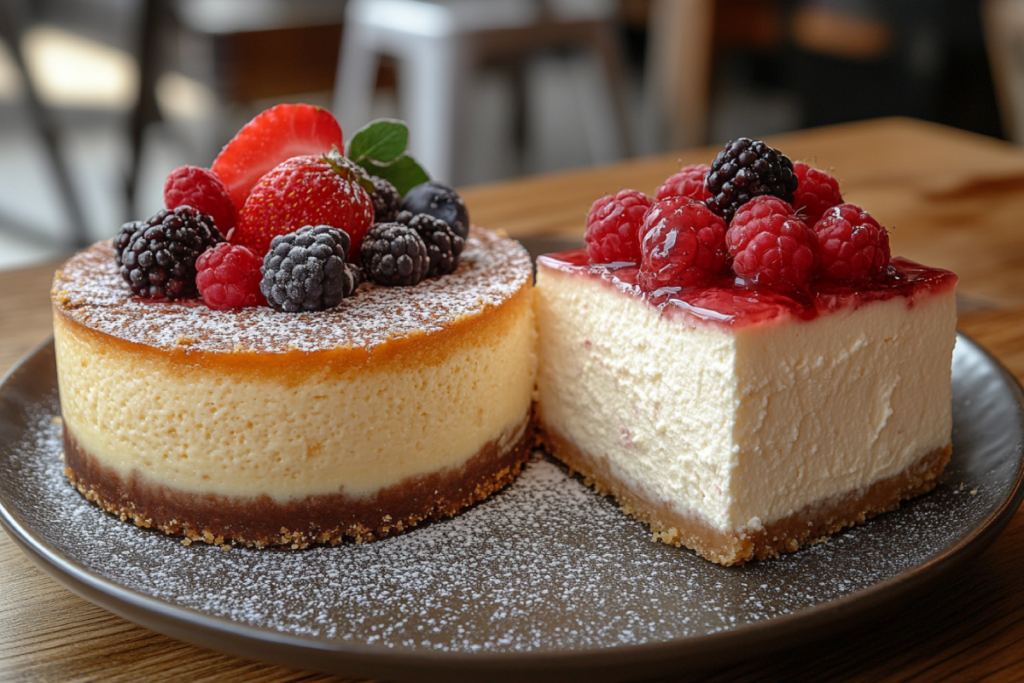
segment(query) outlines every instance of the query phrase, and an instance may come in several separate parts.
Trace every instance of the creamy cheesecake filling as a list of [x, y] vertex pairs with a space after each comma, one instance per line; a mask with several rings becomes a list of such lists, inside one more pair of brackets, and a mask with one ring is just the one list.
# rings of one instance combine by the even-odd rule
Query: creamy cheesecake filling
[[267, 495], [278, 501], [311, 495], [343, 492], [350, 497], [366, 496], [397, 482], [460, 465], [502, 433], [514, 438], [530, 409], [535, 364], [532, 313], [529, 296], [521, 296], [509, 303], [504, 315], [481, 320], [473, 334], [434, 340], [426, 336], [415, 348], [352, 365], [333, 365], [327, 352], [281, 362], [277, 373], [237, 365], [224, 367], [208, 356], [199, 364], [188, 353], [162, 353], [143, 346], [121, 342], [56, 315], [55, 338], [63, 418], [82, 448], [126, 480], [136, 469], [174, 489], [234, 496]]
[[219, 545], [228, 540], [250, 546], [287, 545], [299, 549], [313, 543], [337, 544], [349, 538], [358, 542], [383, 538], [412, 527], [427, 518], [438, 519], [452, 515], [509, 484], [518, 473], [533, 447], [534, 439], [529, 416], [511, 432], [504, 432], [459, 466], [406, 479], [362, 497], [350, 497], [343, 492], [309, 495], [287, 501], [276, 501], [267, 496], [233, 496], [216, 493], [201, 494], [170, 487], [137, 469], [126, 479], [83, 448], [67, 424], [64, 430], [65, 473], [80, 492], [105, 510], [141, 526]]
[[645, 500], [665, 501], [676, 515], [695, 515], [718, 532], [753, 533], [824, 500], [891, 478], [949, 445], [951, 429], [950, 362], [954, 340], [955, 303], [953, 286], [844, 307], [810, 320], [787, 319], [730, 327], [680, 315], [670, 316], [603, 280], [553, 268], [538, 264], [537, 309], [539, 330], [538, 409], [541, 422], [587, 456], [601, 460], [610, 476]]

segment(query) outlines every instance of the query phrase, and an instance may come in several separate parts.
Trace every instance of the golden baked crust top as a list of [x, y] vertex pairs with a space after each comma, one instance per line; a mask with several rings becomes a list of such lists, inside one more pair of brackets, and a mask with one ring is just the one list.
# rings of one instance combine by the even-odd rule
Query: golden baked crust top
[[370, 350], [393, 340], [444, 330], [454, 323], [500, 305], [533, 280], [530, 257], [519, 243], [480, 228], [472, 227], [458, 269], [452, 274], [424, 281], [413, 287], [384, 287], [365, 282], [354, 296], [343, 300], [339, 306], [328, 311], [305, 313], [281, 313], [266, 307], [217, 312], [197, 303], [145, 303], [134, 297], [118, 272], [111, 241], [103, 241], [72, 257], [56, 274], [51, 293], [55, 313], [93, 330], [130, 342], [168, 351], [227, 353], [238, 352], [286, 353], [351, 348]]

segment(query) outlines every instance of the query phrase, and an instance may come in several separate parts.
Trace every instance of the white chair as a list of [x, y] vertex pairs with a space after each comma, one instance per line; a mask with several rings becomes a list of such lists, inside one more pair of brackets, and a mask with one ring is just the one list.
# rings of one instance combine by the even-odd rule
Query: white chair
[[400, 109], [410, 128], [410, 151], [437, 179], [457, 184], [463, 164], [459, 133], [466, 125], [466, 112], [472, 109], [470, 82], [475, 70], [490, 60], [520, 60], [538, 51], [578, 47], [592, 49], [600, 56], [609, 93], [613, 130], [587, 130], [592, 151], [610, 137], [617, 140], [622, 155], [630, 152], [621, 79], [622, 57], [614, 27], [616, 4], [608, 0], [350, 0], [347, 6], [335, 95], [334, 109], [345, 130], [354, 131], [369, 120], [380, 55], [396, 58]]

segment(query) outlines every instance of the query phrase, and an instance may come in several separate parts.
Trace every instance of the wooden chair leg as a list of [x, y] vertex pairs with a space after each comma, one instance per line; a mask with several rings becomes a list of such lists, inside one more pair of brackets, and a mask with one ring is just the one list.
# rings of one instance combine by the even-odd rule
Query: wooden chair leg
[[629, 119], [626, 108], [625, 100], [626, 96], [623, 69], [625, 61], [620, 38], [617, 34], [613, 24], [602, 22], [595, 26], [596, 35], [594, 41], [601, 59], [607, 85], [612, 102], [615, 124], [624, 156], [629, 157], [633, 155], [634, 149], [628, 123]]
[[683, 148], [705, 144], [709, 133], [710, 79], [712, 64], [712, 40], [715, 0], [654, 0], [651, 7], [649, 41], [645, 82], [645, 102], [647, 126], [657, 132], [658, 147]]
[[35, 125], [44, 147], [49, 165], [54, 173], [70, 226], [70, 241], [75, 248], [86, 246], [89, 242], [85, 219], [73, 187], [69, 171], [59, 149], [57, 131], [51, 115], [40, 99], [25, 63], [21, 48], [25, 27], [23, 18], [10, 0], [0, 0], [0, 35], [9, 45], [16, 67], [21, 75], [31, 120]]
[[139, 66], [139, 90], [129, 125], [130, 160], [126, 178], [126, 215], [130, 218], [134, 213], [145, 132], [149, 124], [159, 122], [161, 118], [156, 97], [156, 83], [159, 76], [160, 44], [161, 31], [163, 23], [170, 16], [164, 0], [145, 0], [142, 6], [138, 46], [136, 54]]

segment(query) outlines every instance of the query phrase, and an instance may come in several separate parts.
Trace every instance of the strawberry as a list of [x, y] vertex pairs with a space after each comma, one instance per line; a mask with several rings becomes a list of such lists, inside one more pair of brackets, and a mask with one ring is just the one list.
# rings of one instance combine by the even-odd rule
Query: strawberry
[[210, 167], [225, 185], [237, 209], [241, 210], [250, 191], [261, 177], [281, 163], [295, 156], [325, 153], [335, 146], [343, 150], [343, 138], [341, 128], [332, 114], [323, 108], [305, 104], [279, 104], [263, 112], [247, 123], [223, 149]]
[[362, 238], [373, 222], [374, 212], [372, 200], [362, 183], [368, 182], [360, 169], [346, 159], [335, 154], [298, 156], [281, 163], [261, 178], [252, 189], [240, 213], [231, 241], [248, 247], [261, 257], [266, 254], [274, 237], [291, 233], [306, 225], [326, 225], [345, 231], [351, 239], [348, 255], [350, 261], [358, 257]]

